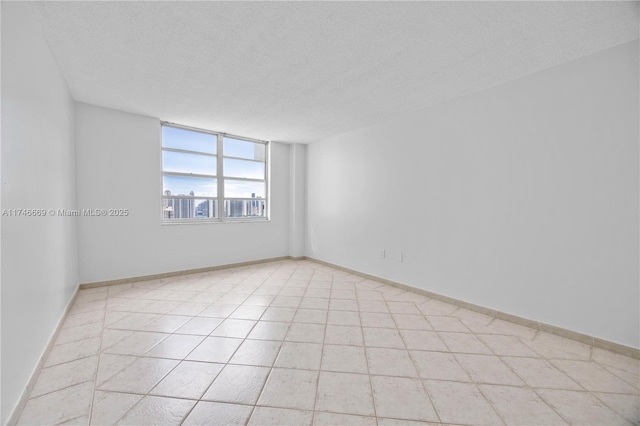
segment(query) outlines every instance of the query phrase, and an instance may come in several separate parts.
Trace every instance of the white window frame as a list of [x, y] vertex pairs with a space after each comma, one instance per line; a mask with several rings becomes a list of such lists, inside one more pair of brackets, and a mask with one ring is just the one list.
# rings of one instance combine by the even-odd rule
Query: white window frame
[[[161, 190], [160, 205], [160, 213], [161, 223], [169, 225], [176, 224], [223, 223], [258, 222], [270, 221], [270, 150], [271, 146], [270, 141], [266, 141], [227, 133], [214, 131], [182, 125], [170, 122], [160, 121], [160, 186]], [[265, 174], [264, 179], [226, 177], [230, 180], [265, 182], [265, 197], [258, 200], [265, 202], [265, 217], [224, 217], [225, 200], [246, 200], [251, 201], [257, 199], [251, 198], [226, 198], [224, 192], [224, 158], [248, 161], [253, 161], [262, 163], [262, 161], [224, 155], [224, 137], [232, 138], [243, 141], [265, 145]], [[208, 134], [216, 136], [216, 154], [210, 154], [186, 150], [164, 147], [162, 139], [162, 127], [170, 127]], [[171, 172], [165, 172], [163, 167], [162, 156], [163, 151], [203, 155], [216, 157], [216, 175], [201, 175]], [[190, 218], [168, 219], [164, 217], [164, 202], [165, 198], [180, 198], [198, 200], [217, 200], [217, 217], [204, 219]], [[217, 191], [216, 196], [165, 196], [164, 191], [164, 176], [179, 176], [215, 178], [217, 183]]]

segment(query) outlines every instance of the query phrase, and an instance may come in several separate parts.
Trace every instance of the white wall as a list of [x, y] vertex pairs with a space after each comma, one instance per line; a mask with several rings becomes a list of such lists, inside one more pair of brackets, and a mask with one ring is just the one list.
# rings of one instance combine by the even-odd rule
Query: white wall
[[[50, 208], [75, 209], [74, 134], [74, 103], [35, 21], [28, 3], [2, 2], [2, 133], [2, 205], [3, 209]], [[76, 220], [71, 217], [6, 217], [2, 218], [2, 286], [1, 293], [2, 355], [1, 378], [2, 385], [1, 424], [5, 423], [13, 410], [68, 303], [78, 283], [77, 271]]]
[[[308, 148], [308, 190], [306, 251], [309, 256], [473, 303], [640, 348], [638, 246], [638, 41], [629, 43], [437, 106], [402, 120], [363, 129], [311, 144]], [[401, 264], [394, 259], [400, 251], [405, 257]], [[387, 258], [378, 259], [380, 249], [386, 249]]]
[[79, 238], [80, 281], [84, 283], [124, 278], [283, 256], [289, 255], [289, 145], [271, 143], [271, 222], [210, 224], [162, 225], [160, 218], [161, 175], [160, 162], [160, 123], [157, 119], [84, 104], [76, 104], [77, 173], [78, 202], [79, 208], [127, 208], [131, 214], [127, 217], [80, 217], [79, 222]]
[[295, 257], [304, 256], [305, 248], [306, 192], [306, 145], [300, 144], [290, 144], [290, 179], [289, 184], [290, 204], [289, 227], [289, 255]]

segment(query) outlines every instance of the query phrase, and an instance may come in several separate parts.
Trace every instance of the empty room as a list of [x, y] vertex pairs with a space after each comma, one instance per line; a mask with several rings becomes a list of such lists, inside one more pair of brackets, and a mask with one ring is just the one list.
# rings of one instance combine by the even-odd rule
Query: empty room
[[0, 424], [5, 425], [640, 425], [639, 78], [639, 2], [314, 2], [1, 1], [1, 261]]

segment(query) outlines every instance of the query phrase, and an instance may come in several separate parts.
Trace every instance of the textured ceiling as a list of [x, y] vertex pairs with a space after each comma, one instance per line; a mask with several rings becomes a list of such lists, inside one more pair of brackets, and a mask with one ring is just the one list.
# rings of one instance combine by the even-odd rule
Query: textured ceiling
[[168, 121], [264, 139], [289, 142], [309, 142], [371, 124], [491, 86], [638, 38], [639, 3], [631, 2], [32, 2], [31, 4], [73, 97], [79, 101], [157, 117]]

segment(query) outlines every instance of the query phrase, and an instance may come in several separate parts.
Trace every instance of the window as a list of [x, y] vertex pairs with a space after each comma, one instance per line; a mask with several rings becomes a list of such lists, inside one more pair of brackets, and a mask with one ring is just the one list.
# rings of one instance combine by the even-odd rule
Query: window
[[162, 220], [171, 222], [222, 221], [267, 219], [268, 196], [268, 143], [250, 139], [163, 123], [162, 130]]

